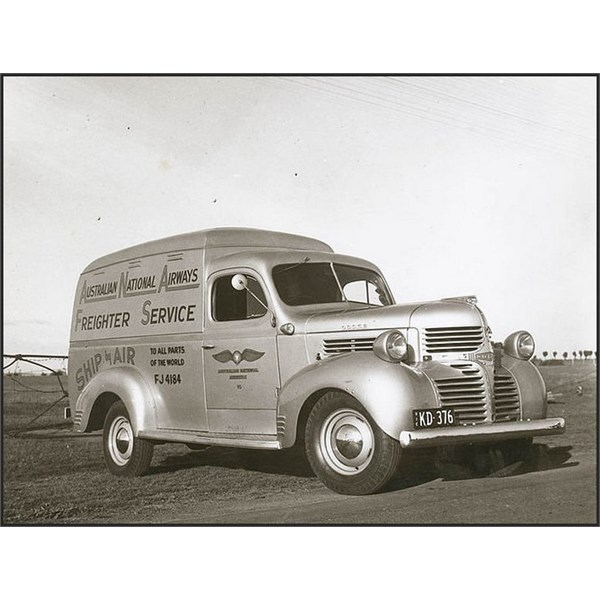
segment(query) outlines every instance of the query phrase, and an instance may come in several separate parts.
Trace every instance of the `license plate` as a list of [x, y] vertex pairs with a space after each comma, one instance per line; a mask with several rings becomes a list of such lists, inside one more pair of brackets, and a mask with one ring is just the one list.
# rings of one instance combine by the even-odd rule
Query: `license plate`
[[444, 427], [452, 426], [456, 424], [456, 421], [453, 409], [415, 409], [413, 411], [414, 429], [420, 429]]

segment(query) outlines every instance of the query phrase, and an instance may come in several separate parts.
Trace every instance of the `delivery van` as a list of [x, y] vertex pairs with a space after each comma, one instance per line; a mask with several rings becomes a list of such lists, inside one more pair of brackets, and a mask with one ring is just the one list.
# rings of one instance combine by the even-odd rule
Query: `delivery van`
[[76, 288], [69, 353], [69, 397], [76, 432], [103, 430], [103, 448], [108, 469], [116, 475], [137, 476], [149, 471], [155, 443], [179, 442], [193, 447], [218, 446], [276, 450], [301, 445], [316, 475], [330, 488], [343, 494], [366, 494], [378, 491], [401, 469], [404, 450], [412, 448], [511, 444], [526, 450], [534, 436], [560, 434], [566, 429], [563, 418], [547, 418], [546, 388], [533, 362], [534, 340], [527, 331], [517, 331], [501, 343], [492, 341], [490, 327], [474, 296], [398, 305], [380, 269], [364, 259], [338, 254], [326, 243], [298, 235], [240, 228], [224, 228], [194, 232], [150, 242], [101, 257], [83, 270]]

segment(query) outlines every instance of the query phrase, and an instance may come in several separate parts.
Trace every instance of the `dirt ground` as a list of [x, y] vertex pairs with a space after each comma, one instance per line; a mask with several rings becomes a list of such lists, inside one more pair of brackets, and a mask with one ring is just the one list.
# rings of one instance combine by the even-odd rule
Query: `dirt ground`
[[28, 422], [60, 397], [55, 377], [5, 377], [3, 393], [3, 524], [300, 524], [597, 524], [597, 436], [596, 367], [591, 363], [542, 367], [542, 373], [553, 395], [548, 415], [566, 417], [567, 432], [560, 436], [536, 439], [531, 457], [523, 463], [509, 463], [499, 471], [476, 474], [460, 464], [436, 461], [420, 454], [408, 455], [405, 467], [383, 493], [367, 497], [340, 496], [326, 489], [312, 473], [301, 453], [291, 451], [246, 451], [215, 447], [201, 452], [193, 452], [183, 445], [167, 444], [156, 447], [150, 474], [138, 479], [122, 479], [109, 475], [104, 465], [99, 434], [73, 435], [60, 417], [64, 400], [33, 424]]

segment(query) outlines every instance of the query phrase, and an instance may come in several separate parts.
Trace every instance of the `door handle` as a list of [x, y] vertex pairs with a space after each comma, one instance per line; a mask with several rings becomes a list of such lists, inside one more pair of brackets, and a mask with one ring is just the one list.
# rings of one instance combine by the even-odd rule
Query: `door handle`
[[203, 344], [202, 347], [204, 349], [214, 349], [216, 345], [208, 343], [207, 344]]

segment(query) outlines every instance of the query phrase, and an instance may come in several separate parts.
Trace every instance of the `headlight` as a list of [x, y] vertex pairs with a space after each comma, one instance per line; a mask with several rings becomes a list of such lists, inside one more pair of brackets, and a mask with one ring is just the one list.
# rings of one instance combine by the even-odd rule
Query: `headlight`
[[375, 340], [373, 348], [374, 352], [377, 357], [390, 362], [399, 362], [407, 356], [408, 347], [405, 336], [400, 331], [396, 330], [390, 330], [379, 335]]
[[528, 360], [533, 356], [535, 349], [535, 344], [532, 335], [526, 331], [518, 331], [508, 336], [504, 343], [504, 349], [507, 354], [513, 357]]

